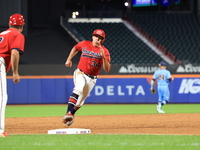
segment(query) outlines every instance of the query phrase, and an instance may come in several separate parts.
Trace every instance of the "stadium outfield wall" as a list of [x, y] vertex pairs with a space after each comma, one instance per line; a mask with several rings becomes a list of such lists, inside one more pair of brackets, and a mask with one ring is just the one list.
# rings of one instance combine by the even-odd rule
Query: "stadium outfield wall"
[[[13, 84], [12, 80], [12, 76], [7, 76], [8, 90], [8, 104], [60, 104], [67, 103], [68, 99], [71, 94], [73, 87], [73, 75], [59, 75], [57, 76], [21, 76], [21, 81], [17, 84]], [[87, 99], [85, 103], [91, 104], [98, 103], [103, 103], [108, 104], [117, 103], [121, 104], [130, 103], [157, 103], [158, 98], [157, 94], [153, 95], [150, 92], [150, 82], [152, 75], [143, 74], [137, 75], [130, 74], [130, 75], [119, 75], [100, 75], [98, 78], [97, 83]], [[200, 74], [175, 74], [172, 76], [176, 79], [169, 85], [171, 94], [170, 103], [200, 103]]]

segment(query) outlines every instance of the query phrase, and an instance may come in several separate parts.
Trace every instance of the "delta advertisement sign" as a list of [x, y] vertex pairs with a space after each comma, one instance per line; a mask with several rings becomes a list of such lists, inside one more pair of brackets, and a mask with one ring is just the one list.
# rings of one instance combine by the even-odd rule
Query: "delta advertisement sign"
[[[120, 104], [129, 103], [158, 103], [158, 93], [152, 95], [150, 92], [150, 81], [153, 75], [108, 75], [106, 76], [99, 76], [96, 84], [90, 94], [86, 99], [85, 103], [91, 104], [100, 103], [110, 104], [115, 103], [122, 103]], [[73, 76], [65, 77], [55, 77], [57, 76], [49, 77], [34, 77], [31, 76], [27, 77], [22, 77], [20, 83], [14, 85], [11, 77], [7, 79], [8, 87], [8, 104], [56, 104], [60, 103], [67, 104], [68, 99], [72, 93], [74, 87], [73, 80]], [[170, 103], [200, 103], [200, 75], [193, 75], [173, 75], [174, 81], [169, 84], [170, 96]]]
[[[147, 78], [125, 78], [99, 79], [99, 80], [90, 95], [87, 99], [86, 103], [157, 103], [158, 101], [158, 94], [157, 92], [154, 96], [150, 92], [150, 80], [151, 80], [150, 76]], [[170, 96], [170, 103], [200, 103], [200, 77], [198, 78], [175, 78], [175, 80], [169, 84]]]

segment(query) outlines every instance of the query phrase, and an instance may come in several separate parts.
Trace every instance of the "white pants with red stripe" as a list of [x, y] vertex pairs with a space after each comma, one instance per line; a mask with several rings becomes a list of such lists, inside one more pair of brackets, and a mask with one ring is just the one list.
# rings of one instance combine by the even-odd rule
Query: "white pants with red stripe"
[[0, 59], [0, 133], [3, 133], [5, 129], [5, 112], [7, 101], [7, 88], [6, 73], [5, 61], [4, 60], [1, 56]]

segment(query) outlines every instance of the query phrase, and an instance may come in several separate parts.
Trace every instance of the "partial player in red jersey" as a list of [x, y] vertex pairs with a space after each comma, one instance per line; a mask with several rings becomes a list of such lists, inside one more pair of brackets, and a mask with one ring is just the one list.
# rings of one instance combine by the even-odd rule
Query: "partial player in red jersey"
[[20, 14], [13, 14], [9, 19], [9, 29], [6, 30], [0, 33], [0, 81], [1, 85], [0, 88], [1, 93], [0, 96], [0, 137], [5, 137], [5, 110], [7, 102], [7, 89], [6, 76], [6, 72], [8, 72], [12, 67], [13, 81], [15, 83], [19, 83], [20, 81], [20, 77], [18, 71], [18, 66], [20, 57], [24, 52], [24, 46], [25, 40], [24, 36], [21, 32], [23, 31], [24, 21], [24, 17]]
[[75, 45], [72, 49], [65, 63], [66, 67], [71, 67], [72, 65], [72, 59], [78, 52], [82, 52], [77, 68], [74, 72], [74, 82], [75, 88], [74, 86], [73, 92], [68, 101], [68, 108], [66, 114], [63, 119], [63, 123], [69, 126], [74, 122], [74, 115], [79, 108], [84, 104], [85, 100], [95, 85], [97, 80], [97, 76], [100, 74], [100, 70], [103, 66], [103, 68], [105, 72], [109, 72], [111, 68], [110, 59], [110, 54], [107, 48], [104, 47], [103, 44], [105, 40], [105, 36], [106, 36], [104, 31], [100, 29], [97, 29], [93, 32], [92, 37], [92, 41], [82, 41]]

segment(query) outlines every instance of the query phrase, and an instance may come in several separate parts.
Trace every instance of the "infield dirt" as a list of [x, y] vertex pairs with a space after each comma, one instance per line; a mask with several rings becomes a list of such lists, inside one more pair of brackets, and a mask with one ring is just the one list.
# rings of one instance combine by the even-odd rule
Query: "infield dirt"
[[160, 134], [195, 135], [200, 135], [200, 113], [195, 113], [193, 114], [159, 114], [137, 115], [114, 115], [92, 116], [75, 116], [75, 122], [69, 127], [63, 124], [62, 125], [62, 120], [63, 116], [57, 117], [40, 117], [6, 118], [6, 129], [5, 129], [8, 134], [47, 134], [48, 130], [58, 129], [63, 128], [80, 128], [91, 129], [92, 134]]

